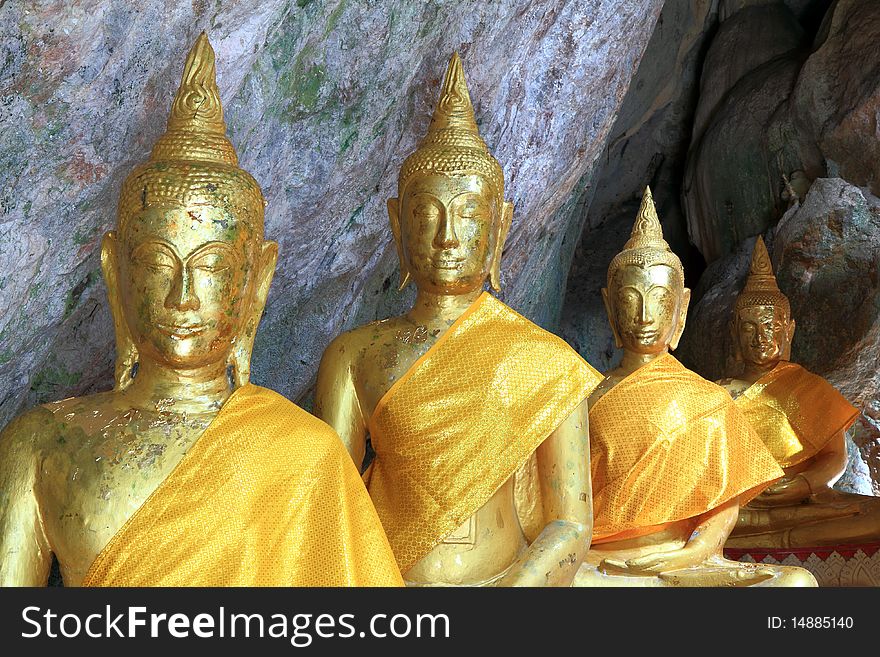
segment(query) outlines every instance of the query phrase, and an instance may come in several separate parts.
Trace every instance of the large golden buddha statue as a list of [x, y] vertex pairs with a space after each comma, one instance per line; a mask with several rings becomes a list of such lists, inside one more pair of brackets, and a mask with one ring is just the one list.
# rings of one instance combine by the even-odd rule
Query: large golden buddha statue
[[788, 300], [778, 287], [764, 242], [759, 236], [753, 252], [748, 279], [736, 302], [732, 327], [735, 358], [743, 369], [739, 376], [721, 381], [784, 471], [784, 478], [769, 487], [739, 511], [739, 520], [726, 546], [737, 548], [788, 548], [859, 544], [880, 541], [880, 498], [837, 492], [831, 488], [844, 472], [847, 464], [845, 433], [859, 413], [839, 392], [822, 378], [789, 361], [795, 325]]
[[[376, 455], [364, 477], [406, 581], [413, 585], [569, 585], [588, 547], [591, 517], [586, 397], [601, 377], [560, 339], [528, 321], [483, 290], [486, 279], [498, 291], [501, 252], [512, 219], [512, 204], [505, 202], [502, 169], [480, 138], [459, 58], [453, 54], [427, 136], [403, 164], [399, 176], [399, 197], [388, 201], [390, 224], [400, 259], [401, 289], [412, 280], [419, 292], [409, 313], [363, 326], [338, 336], [325, 351], [318, 375], [315, 412], [337, 430], [357, 464], [362, 465], [368, 435]], [[514, 501], [514, 472], [534, 454], [542, 502], [540, 527], [530, 545], [519, 522]]]
[[101, 257], [117, 338], [116, 387], [111, 391], [44, 405], [20, 415], [0, 435], [0, 585], [45, 585], [54, 554], [67, 586], [294, 585], [396, 585], [402, 583], [394, 558], [359, 474], [333, 430], [280, 395], [248, 383], [251, 348], [276, 264], [277, 244], [263, 239], [264, 200], [257, 182], [237, 165], [236, 153], [227, 138], [216, 82], [213, 50], [203, 33], [189, 54], [164, 135], [156, 143], [151, 156], [125, 179], [120, 197], [117, 230], [104, 236]]
[[637, 586], [816, 585], [808, 571], [797, 568], [743, 564], [722, 558], [722, 546], [735, 523], [740, 504], [756, 494], [783, 473], [724, 390], [685, 368], [668, 351], [676, 347], [684, 327], [690, 292], [684, 285], [683, 266], [664, 240], [649, 189], [646, 190], [631, 237], [609, 266], [603, 297], [617, 345], [624, 350], [621, 365], [610, 371], [589, 398], [590, 440], [594, 510], [593, 544], [575, 580], [575, 586]]

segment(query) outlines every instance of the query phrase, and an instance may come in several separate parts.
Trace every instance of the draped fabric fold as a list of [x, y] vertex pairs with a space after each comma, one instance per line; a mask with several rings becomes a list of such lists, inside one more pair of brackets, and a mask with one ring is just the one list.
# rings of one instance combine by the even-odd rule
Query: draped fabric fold
[[725, 390], [688, 370], [671, 355], [666, 354], [643, 366], [625, 378], [596, 401], [590, 411], [591, 464], [594, 518], [593, 543], [617, 540], [651, 533], [671, 523], [699, 516], [737, 497], [744, 503], [784, 474]]
[[368, 425], [376, 457], [370, 469], [368, 488], [401, 569], [404, 573], [482, 506], [552, 432], [576, 409], [603, 377], [564, 342], [521, 316], [485, 292], [392, 387], [381, 399]]
[[212, 422], [174, 469], [99, 554], [83, 581], [83, 586], [399, 586], [403, 583], [381, 525], [358, 473], [342, 443], [330, 427], [271, 390], [247, 384], [234, 392]]
[[860, 413], [828, 382], [797, 364], [783, 361], [752, 385], [735, 402], [782, 468], [789, 468], [813, 457], [836, 435], [850, 427]]

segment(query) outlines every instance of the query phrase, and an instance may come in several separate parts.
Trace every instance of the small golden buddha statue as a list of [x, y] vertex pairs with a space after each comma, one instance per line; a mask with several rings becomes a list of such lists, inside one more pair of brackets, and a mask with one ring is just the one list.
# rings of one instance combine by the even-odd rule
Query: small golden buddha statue
[[[337, 430], [358, 466], [363, 463], [368, 435], [376, 455], [364, 477], [408, 585], [569, 585], [589, 545], [591, 515], [586, 397], [601, 377], [564, 342], [523, 318], [483, 289], [486, 279], [498, 291], [501, 252], [512, 218], [512, 204], [504, 201], [503, 171], [479, 135], [459, 56], [453, 54], [444, 79], [441, 95], [426, 137], [401, 166], [398, 197], [388, 201], [389, 218], [400, 261], [401, 290], [412, 280], [419, 292], [409, 313], [369, 324], [337, 336], [324, 353], [318, 375], [314, 412]], [[529, 545], [514, 505], [514, 472], [534, 454], [542, 499], [542, 527]]]
[[299, 585], [402, 585], [394, 558], [362, 481], [336, 434], [327, 426], [275, 392], [248, 383], [251, 348], [276, 264], [277, 243], [264, 240], [264, 200], [257, 182], [237, 165], [236, 153], [227, 139], [215, 76], [214, 52], [203, 33], [190, 51], [164, 135], [156, 142], [150, 158], [125, 179], [120, 197], [117, 230], [104, 236], [101, 258], [117, 339], [116, 387], [111, 391], [39, 406], [16, 418], [0, 435], [0, 585], [45, 585], [54, 554], [66, 586]]
[[603, 297], [617, 345], [624, 349], [622, 364], [609, 372], [589, 398], [590, 438], [594, 508], [593, 546], [575, 579], [575, 586], [669, 586], [790, 585], [815, 586], [814, 577], [800, 568], [739, 563], [722, 558], [722, 547], [736, 521], [739, 505], [782, 475], [780, 468], [723, 389], [686, 369], [668, 351], [676, 347], [684, 327], [690, 292], [684, 285], [683, 265], [665, 242], [649, 189], [646, 189], [631, 237], [609, 266]]
[[741, 375], [718, 382], [729, 392], [785, 473], [783, 478], [766, 489], [739, 512], [739, 519], [726, 547], [741, 548], [788, 548], [859, 544], [880, 541], [880, 498], [837, 492], [831, 488], [844, 472], [847, 464], [845, 432], [858, 417], [858, 411], [828, 382], [789, 360], [795, 324], [787, 297], [779, 290], [763, 239], [758, 237], [753, 252], [749, 274], [744, 288], [736, 301], [732, 328], [735, 360], [743, 367]]

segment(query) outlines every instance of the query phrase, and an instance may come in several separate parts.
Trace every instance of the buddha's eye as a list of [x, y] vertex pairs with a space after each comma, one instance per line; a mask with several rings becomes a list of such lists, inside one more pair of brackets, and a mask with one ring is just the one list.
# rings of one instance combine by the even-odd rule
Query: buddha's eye
[[203, 271], [209, 273], [218, 273], [229, 269], [229, 263], [222, 253], [213, 251], [199, 256], [191, 262], [191, 266], [194, 270]]
[[414, 216], [420, 219], [435, 219], [439, 214], [439, 210], [435, 205], [427, 202], [423, 202], [416, 205], [413, 211]]
[[171, 271], [177, 266], [174, 257], [162, 249], [137, 249], [133, 255], [134, 260], [137, 264], [150, 270], [159, 273]]

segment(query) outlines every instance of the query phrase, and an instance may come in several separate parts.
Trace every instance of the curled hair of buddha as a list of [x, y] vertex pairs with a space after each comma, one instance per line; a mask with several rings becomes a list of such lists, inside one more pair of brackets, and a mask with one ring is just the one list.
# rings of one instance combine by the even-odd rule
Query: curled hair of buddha
[[204, 31], [198, 38], [188, 54], [181, 82], [173, 101], [165, 132], [157, 141], [148, 160], [135, 168], [123, 182], [118, 209], [118, 233], [124, 238], [129, 221], [138, 213], [153, 207], [177, 207], [196, 208], [200, 206], [226, 209], [261, 236], [263, 232], [265, 202], [259, 185], [249, 173], [238, 167], [238, 157], [227, 135], [216, 79], [215, 54]]
[[498, 210], [502, 207], [504, 195], [503, 171], [499, 163], [490, 153], [486, 144], [480, 136], [475, 119], [474, 111], [467, 87], [462, 64], [458, 54], [454, 53], [451, 58], [444, 79], [440, 97], [427, 133], [413, 153], [406, 158], [400, 170], [398, 188], [401, 199], [408, 182], [414, 175], [434, 172], [447, 175], [477, 174], [490, 184]]
[[735, 308], [737, 312], [743, 308], [759, 306], [771, 306], [782, 310], [788, 318], [792, 317], [789, 300], [780, 290], [777, 283], [767, 249], [762, 237], [758, 236], [753, 250], [749, 272], [744, 288], [736, 299]]
[[659, 221], [650, 188], [646, 187], [638, 214], [629, 239], [622, 250], [612, 259], [607, 272], [607, 283], [610, 288], [614, 277], [621, 268], [627, 265], [646, 267], [657, 264], [667, 265], [676, 273], [679, 284], [684, 286], [684, 273], [680, 259], [670, 248], [663, 236], [662, 227]]

